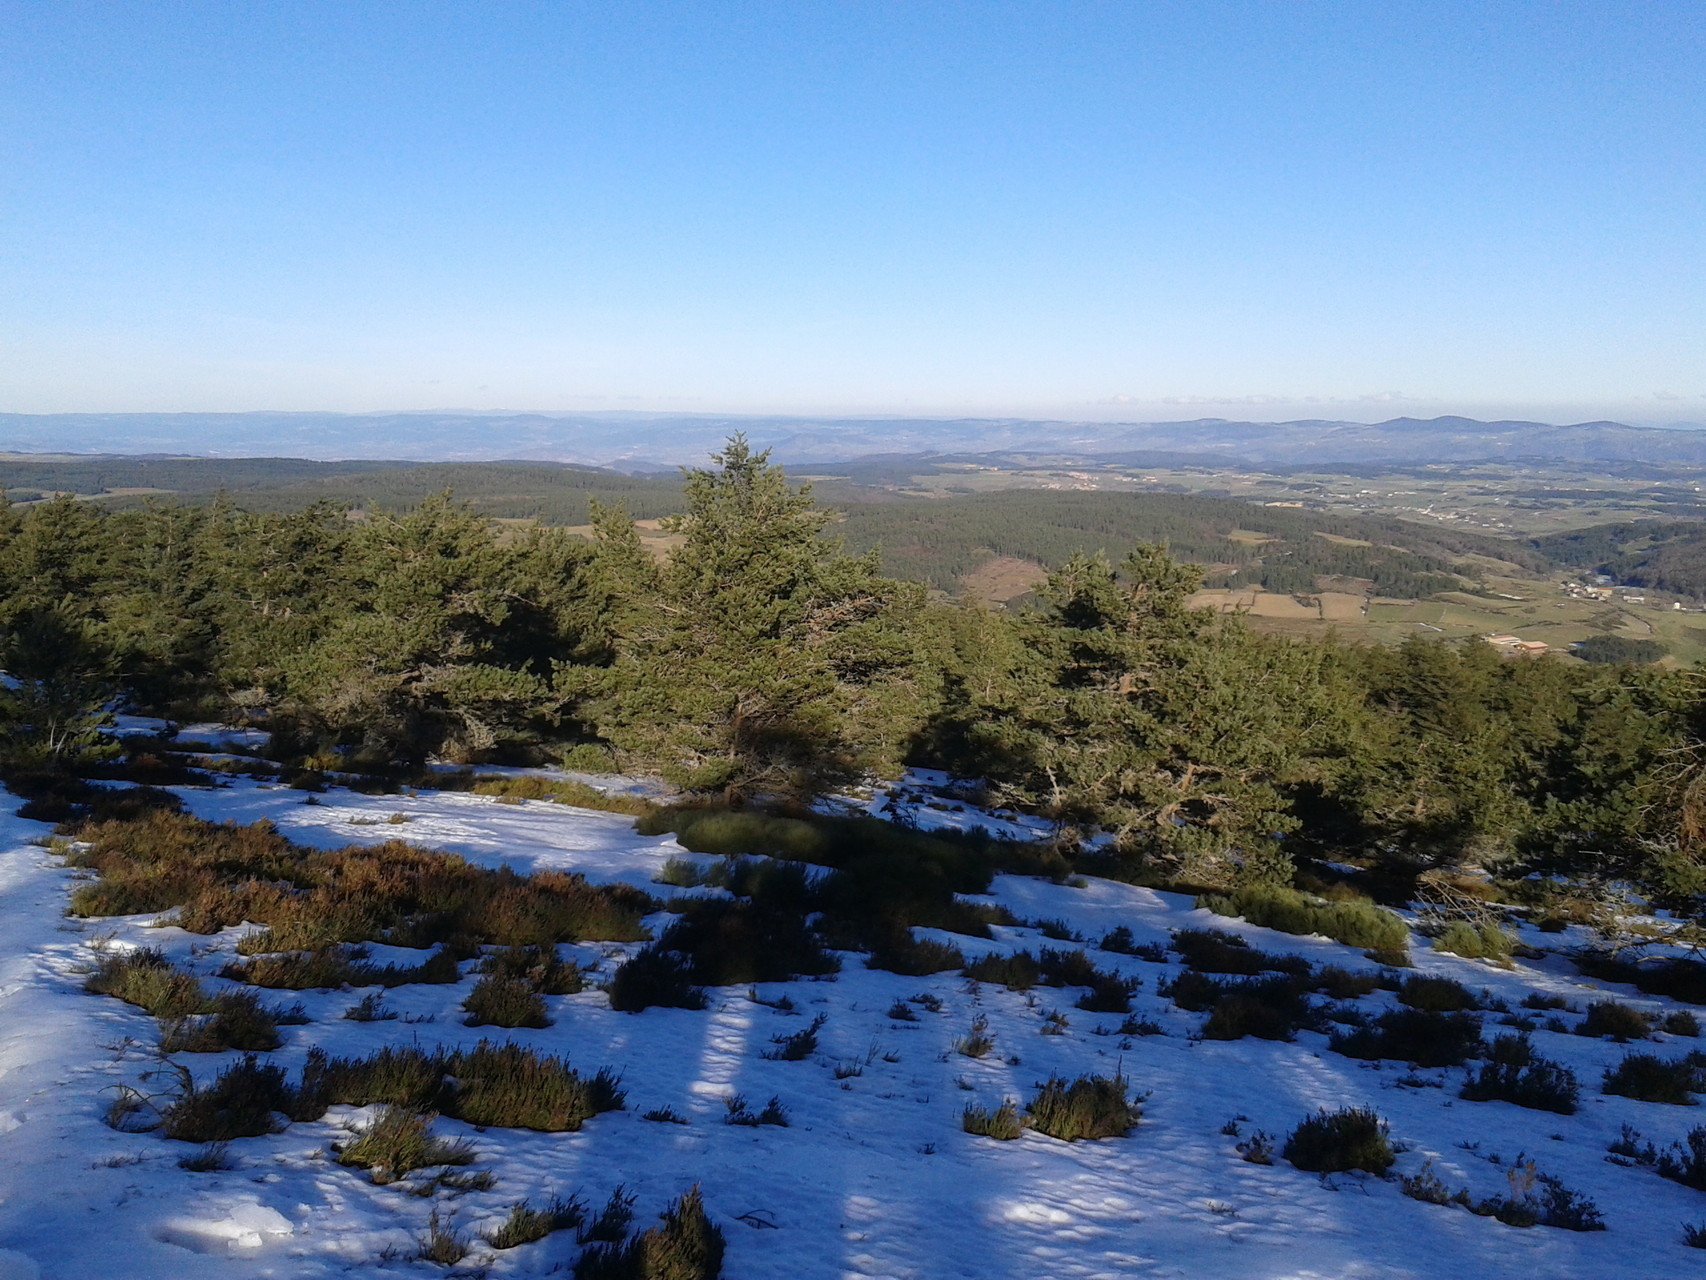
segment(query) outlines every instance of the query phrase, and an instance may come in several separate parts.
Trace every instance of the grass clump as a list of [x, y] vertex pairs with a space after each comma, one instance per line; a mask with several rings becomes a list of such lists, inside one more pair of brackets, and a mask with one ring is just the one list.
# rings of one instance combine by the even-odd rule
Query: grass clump
[[163, 1133], [167, 1138], [201, 1145], [272, 1133], [282, 1127], [278, 1114], [291, 1112], [296, 1099], [282, 1067], [260, 1063], [252, 1053], [226, 1068], [208, 1085], [196, 1087], [185, 1072], [178, 1092], [162, 1113]]
[[1203, 895], [1195, 905], [1226, 916], [1240, 916], [1254, 924], [1298, 935], [1316, 934], [1383, 955], [1402, 956], [1408, 951], [1409, 927], [1396, 915], [1364, 900], [1330, 901], [1313, 898], [1294, 890], [1273, 886], [1254, 886], [1229, 893]]
[[96, 969], [85, 979], [85, 989], [93, 993], [109, 995], [141, 1008], [156, 1017], [174, 1019], [204, 1012], [209, 1004], [206, 994], [196, 976], [177, 968], [156, 948], [143, 948], [102, 957]]
[[1287, 1139], [1281, 1154], [1295, 1167], [1308, 1172], [1328, 1173], [1360, 1170], [1383, 1176], [1396, 1159], [1388, 1137], [1387, 1124], [1370, 1108], [1349, 1108], [1333, 1112], [1322, 1110], [1301, 1122]]
[[1601, 1038], [1609, 1038], [1620, 1043], [1649, 1038], [1652, 1028], [1647, 1014], [1633, 1007], [1614, 1000], [1599, 1000], [1589, 1005], [1584, 1018], [1576, 1030], [1579, 1035]]
[[1018, 1139], [1024, 1129], [1014, 1100], [1008, 1099], [993, 1110], [969, 1104], [962, 1113], [962, 1130], [969, 1134], [1005, 1141]]
[[706, 1215], [700, 1190], [697, 1185], [664, 1210], [658, 1225], [630, 1238], [596, 1244], [582, 1254], [574, 1269], [574, 1280], [719, 1280], [726, 1246], [724, 1234]]
[[815, 1053], [818, 1047], [818, 1033], [827, 1020], [825, 1015], [820, 1014], [806, 1027], [795, 1033], [772, 1037], [772, 1044], [777, 1047], [760, 1055], [768, 1060], [789, 1061], [800, 1061]]
[[1692, 1054], [1680, 1059], [1665, 1059], [1652, 1054], [1634, 1053], [1626, 1056], [1621, 1062], [1604, 1073], [1602, 1093], [1629, 1097], [1637, 1100], [1675, 1105], [1694, 1105], [1692, 1094], [1706, 1089], [1702, 1077], [1703, 1055]]
[[967, 1034], [957, 1039], [953, 1045], [953, 1051], [960, 1055], [976, 1059], [987, 1056], [994, 1046], [994, 1039], [988, 1030], [988, 1018], [980, 1014], [974, 1018]]
[[772, 1096], [763, 1109], [757, 1112], [752, 1111], [744, 1095], [734, 1094], [725, 1099], [725, 1123], [733, 1126], [754, 1127], [766, 1125], [788, 1127], [789, 1121], [778, 1096]]
[[418, 1239], [415, 1260], [430, 1262], [445, 1266], [454, 1266], [465, 1258], [469, 1251], [469, 1244], [466, 1234], [457, 1230], [451, 1222], [441, 1217], [439, 1209], [435, 1207], [430, 1213], [426, 1233]]
[[467, 1015], [464, 1021], [467, 1026], [492, 1025], [507, 1028], [543, 1029], [553, 1024], [542, 997], [525, 979], [490, 973], [480, 979], [463, 1003]]
[[384, 1106], [371, 1122], [357, 1132], [353, 1140], [335, 1148], [337, 1164], [368, 1170], [376, 1186], [392, 1183], [419, 1169], [446, 1166], [464, 1166], [472, 1163], [476, 1157], [471, 1145], [461, 1140], [447, 1141], [431, 1134], [431, 1123], [436, 1117], [430, 1113], [418, 1113], [399, 1106]]
[[1052, 1073], [1027, 1107], [1030, 1126], [1042, 1134], [1068, 1141], [1087, 1140], [1126, 1136], [1139, 1120], [1139, 1113], [1127, 1097], [1127, 1082], [1121, 1073], [1110, 1077], [1094, 1075], [1082, 1076], [1070, 1082]]
[[1346, 1056], [1367, 1060], [1387, 1059], [1408, 1062], [1420, 1067], [1444, 1067], [1461, 1065], [1480, 1050], [1480, 1023], [1470, 1012], [1439, 1013], [1407, 1008], [1384, 1012], [1372, 1025], [1335, 1033], [1329, 1043], [1333, 1050]]
[[585, 1218], [585, 1205], [579, 1198], [573, 1196], [566, 1200], [556, 1196], [537, 1209], [525, 1199], [512, 1204], [508, 1218], [484, 1238], [493, 1248], [504, 1250], [540, 1240], [556, 1231], [580, 1228]]

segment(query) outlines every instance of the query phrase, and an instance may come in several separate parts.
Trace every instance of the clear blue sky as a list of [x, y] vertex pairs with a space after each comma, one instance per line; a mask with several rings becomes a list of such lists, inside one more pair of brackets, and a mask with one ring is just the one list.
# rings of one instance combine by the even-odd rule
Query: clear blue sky
[[852, 3], [135, 3], [2, 0], [0, 31], [0, 410], [567, 408], [1043, 414], [1082, 417], [1384, 417], [1401, 410], [1706, 421], [1706, 4], [1682, 3]]

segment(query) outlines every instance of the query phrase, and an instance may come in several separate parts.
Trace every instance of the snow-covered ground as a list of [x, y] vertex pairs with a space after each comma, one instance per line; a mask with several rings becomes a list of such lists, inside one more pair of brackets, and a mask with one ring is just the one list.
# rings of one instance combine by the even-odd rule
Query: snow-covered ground
[[[438, 1201], [459, 1230], [492, 1229], [515, 1201], [578, 1192], [595, 1210], [619, 1183], [636, 1195], [637, 1225], [696, 1182], [729, 1241], [725, 1275], [739, 1280], [877, 1277], [1102, 1277], [1602, 1279], [1697, 1271], [1703, 1256], [1680, 1243], [1680, 1223], [1706, 1220], [1706, 1196], [1604, 1157], [1625, 1123], [1664, 1147], [1700, 1121], [1700, 1112], [1599, 1094], [1600, 1074], [1626, 1047], [1540, 1029], [1535, 1050], [1574, 1068], [1583, 1081], [1582, 1110], [1570, 1117], [1456, 1098], [1462, 1070], [1422, 1071], [1343, 1058], [1311, 1031], [1288, 1043], [1192, 1039], [1202, 1020], [1156, 994], [1157, 981], [1180, 967], [1094, 951], [1096, 963], [1144, 979], [1133, 1009], [1166, 1032], [1127, 1040], [1112, 1032], [1122, 1018], [1076, 1010], [1073, 989], [1018, 994], [946, 973], [918, 979], [868, 969], [851, 953], [834, 979], [767, 985], [759, 995], [793, 1000], [791, 1015], [749, 1000], [745, 989], [716, 989], [707, 1011], [612, 1012], [601, 990], [550, 999], [553, 1027], [495, 1034], [622, 1073], [628, 1106], [568, 1135], [471, 1127], [441, 1118], [436, 1129], [472, 1143], [496, 1187]], [[63, 913], [78, 874], [38, 843], [47, 825], [0, 815], [0, 1277], [299, 1277], [444, 1273], [411, 1257], [434, 1203], [332, 1162], [328, 1149], [365, 1115], [352, 1107], [231, 1146], [235, 1168], [197, 1174], [176, 1163], [195, 1148], [102, 1123], [112, 1090], [150, 1070], [156, 1025], [139, 1009], [83, 991], [81, 973], [102, 946], [155, 945], [199, 971], [210, 989], [242, 930], [205, 938], [141, 918], [82, 922]], [[321, 847], [402, 838], [493, 866], [568, 869], [673, 895], [651, 878], [680, 849], [670, 837], [640, 837], [623, 816], [455, 793], [368, 797], [337, 790], [315, 798], [241, 778], [217, 789], [177, 789], [198, 816], [243, 822], [269, 817], [291, 839]], [[1608, 1231], [1524, 1229], [1402, 1197], [1395, 1181], [1244, 1163], [1225, 1123], [1282, 1137], [1316, 1107], [1374, 1106], [1403, 1148], [1395, 1173], [1415, 1173], [1429, 1159], [1445, 1182], [1485, 1196], [1506, 1190], [1505, 1168], [1520, 1151], [1600, 1206]], [[1229, 928], [1261, 947], [1364, 970], [1374, 967], [1353, 949], [1212, 917], [1180, 897], [1091, 878], [1081, 888], [1003, 875], [991, 896], [1023, 919], [1061, 919], [1091, 941], [1118, 924], [1150, 943], [1185, 925]], [[1120, 1071], [1144, 1094], [1142, 1123], [1125, 1139], [1070, 1144], [1034, 1134], [1002, 1143], [961, 1132], [962, 1108], [1027, 1098], [1047, 1075]], [[404, 987], [384, 994], [397, 1021], [343, 1020], [363, 992], [302, 992], [310, 1023], [287, 1028], [274, 1059], [295, 1071], [311, 1046], [357, 1055], [389, 1042], [470, 1044], [495, 1032], [461, 1025], [461, 985]], [[1417, 971], [1449, 975], [1515, 1003], [1532, 990], [1567, 995], [1578, 1007], [1607, 992], [1555, 958], [1502, 970], [1417, 948]], [[565, 1232], [503, 1253], [478, 1243], [459, 1271], [521, 1276], [567, 1274], [580, 1248]], [[789, 1127], [727, 1126], [724, 1099], [739, 1092], [757, 1106], [779, 1096]], [[766, 1061], [763, 1052], [822, 1013], [821, 1050], [805, 1062]], [[1058, 945], [1029, 928], [996, 928], [996, 942], [951, 937], [967, 953]], [[996, 1052], [976, 1061], [951, 1051], [977, 1015], [987, 1016]], [[607, 975], [633, 947], [589, 944], [563, 950]], [[919, 994], [942, 1002], [910, 1023], [890, 1020], [888, 1006]], [[963, 825], [1026, 824], [951, 806], [928, 811]], [[203, 1079], [236, 1055], [179, 1055]], [[1066, 1035], [1042, 1035], [1044, 1015], [1056, 1007], [1070, 1019]], [[1697, 1043], [1664, 1036], [1645, 1048], [1675, 1057]], [[1670, 1003], [1610, 987], [1620, 999], [1656, 1011]], [[658, 1107], [674, 1108], [686, 1126], [643, 1120]], [[1394, 999], [1378, 990], [1361, 1004], [1376, 1010]]]

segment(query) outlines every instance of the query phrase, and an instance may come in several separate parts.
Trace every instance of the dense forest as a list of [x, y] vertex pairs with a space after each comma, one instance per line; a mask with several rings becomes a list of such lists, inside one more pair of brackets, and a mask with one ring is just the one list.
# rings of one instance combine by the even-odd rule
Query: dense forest
[[330, 502], [280, 514], [159, 503], [119, 512], [63, 498], [8, 511], [0, 528], [0, 619], [7, 672], [5, 767], [13, 781], [114, 767], [102, 728], [111, 704], [170, 715], [265, 721], [307, 782], [328, 771], [404, 780], [433, 757], [467, 762], [564, 760], [575, 769], [655, 770], [689, 793], [727, 805], [789, 806], [913, 761], [982, 779], [994, 797], [1055, 819], [1064, 851], [1093, 829], [1109, 834], [1093, 856], [1104, 869], [1210, 886], [1286, 882], [1324, 858], [1409, 875], [1440, 865], [1472, 864], [1591, 880], [1623, 878], [1668, 903], [1691, 907], [1705, 886], [1699, 681], [1694, 672], [1502, 659], [1487, 645], [1410, 640], [1395, 650], [1258, 636], [1237, 619], [1187, 608], [1201, 571], [1151, 543], [1118, 560], [1065, 543], [1035, 606], [1016, 616], [928, 601], [923, 585], [884, 576], [877, 553], [847, 553], [832, 515], [737, 437], [710, 468], [689, 473], [670, 528], [682, 541], [662, 564], [644, 551], [626, 511], [594, 505], [591, 541], [547, 526], [512, 535], [448, 496], [356, 521]]

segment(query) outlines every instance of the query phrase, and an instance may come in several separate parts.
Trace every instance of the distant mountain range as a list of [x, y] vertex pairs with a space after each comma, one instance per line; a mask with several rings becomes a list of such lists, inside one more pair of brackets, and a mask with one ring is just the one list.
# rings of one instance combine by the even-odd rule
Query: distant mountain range
[[233, 413], [0, 414], [0, 450], [25, 453], [140, 454], [327, 459], [550, 460], [642, 471], [701, 461], [737, 430], [784, 462], [830, 463], [882, 455], [993, 453], [1092, 457], [1161, 465], [1163, 461], [1298, 466], [1538, 461], [1706, 466], [1706, 431], [1634, 426], [1604, 420], [1568, 425], [1460, 418], [1398, 419], [1372, 424], [1320, 420], [1262, 423], [1210, 419], [1142, 424], [996, 419], [855, 418], [638, 413], [471, 413], [425, 412], [362, 414], [257, 412]]

